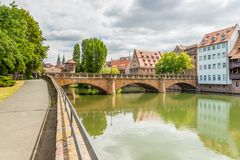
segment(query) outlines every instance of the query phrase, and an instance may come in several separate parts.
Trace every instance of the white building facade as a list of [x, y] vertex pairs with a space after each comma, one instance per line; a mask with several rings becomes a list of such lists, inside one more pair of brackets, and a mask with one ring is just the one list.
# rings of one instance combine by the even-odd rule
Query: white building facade
[[235, 26], [207, 34], [204, 37], [199, 45], [198, 52], [198, 84], [205, 84], [228, 85], [232, 84], [229, 73], [229, 54], [233, 48], [237, 40], [239, 27], [240, 26], [236, 25]]

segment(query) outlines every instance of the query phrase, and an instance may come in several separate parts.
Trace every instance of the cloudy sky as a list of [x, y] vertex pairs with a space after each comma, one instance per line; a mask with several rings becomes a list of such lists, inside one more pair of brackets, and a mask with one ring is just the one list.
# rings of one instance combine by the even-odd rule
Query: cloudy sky
[[[58, 53], [63, 54], [68, 58], [71, 58], [74, 43], [80, 43], [84, 38], [94, 37], [101, 38], [106, 44], [108, 48], [108, 59], [114, 59], [120, 56], [126, 56], [132, 53], [134, 48], [146, 50], [157, 50], [164, 51], [173, 49], [176, 44], [187, 44], [199, 43], [202, 37], [205, 33], [226, 27], [232, 26], [240, 22], [240, 0], [15, 0], [19, 6], [28, 10], [39, 23], [44, 35], [47, 39], [46, 44], [50, 46], [48, 57], [45, 61], [55, 63]], [[3, 4], [8, 4], [13, 0], [0, 0]]]

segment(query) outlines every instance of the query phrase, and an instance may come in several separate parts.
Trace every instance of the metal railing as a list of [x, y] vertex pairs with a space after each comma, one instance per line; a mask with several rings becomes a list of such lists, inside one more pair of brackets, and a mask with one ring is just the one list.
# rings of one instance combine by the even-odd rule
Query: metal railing
[[74, 139], [74, 142], [76, 146], [79, 158], [80, 159], [82, 159], [82, 154], [79, 142], [77, 138], [76, 131], [73, 125], [74, 121], [76, 122], [77, 128], [78, 128], [81, 135], [83, 139], [85, 145], [87, 149], [91, 159], [94, 160], [98, 160], [98, 158], [92, 145], [87, 134], [87, 132], [83, 126], [83, 125], [77, 114], [77, 113], [74, 108], [71, 102], [67, 96], [65, 92], [61, 87], [60, 90], [65, 106], [65, 108], [67, 112], [68, 118], [70, 122], [71, 130], [72, 135]]
[[82, 149], [81, 149], [79, 140], [77, 136], [77, 129], [80, 133], [80, 135], [81, 135], [88, 152], [91, 159], [92, 160], [98, 160], [97, 154], [96, 153], [91, 143], [87, 134], [87, 132], [83, 126], [82, 122], [81, 121], [78, 116], [78, 115], [73, 106], [71, 102], [67, 96], [65, 92], [62, 88], [59, 88], [55, 81], [54, 81], [52, 77], [50, 77], [54, 85], [57, 89], [59, 95], [63, 98], [63, 102], [65, 107], [65, 111], [67, 112], [67, 116], [70, 123], [71, 132], [71, 136], [72, 135], [78, 156], [78, 159], [81, 160], [83, 159], [83, 154]]
[[113, 78], [130, 79], [189, 79], [187, 80], [192, 79], [194, 80], [197, 79], [197, 76], [193, 75], [185, 74], [158, 74], [150, 75], [132, 74], [107, 74], [83, 73], [46, 73], [46, 75], [52, 76], [58, 78]]

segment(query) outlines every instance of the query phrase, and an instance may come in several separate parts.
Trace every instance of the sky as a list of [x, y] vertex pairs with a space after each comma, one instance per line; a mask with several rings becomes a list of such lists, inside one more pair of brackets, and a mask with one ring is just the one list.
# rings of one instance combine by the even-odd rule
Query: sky
[[[15, 0], [19, 7], [29, 10], [31, 14], [39, 24], [44, 36], [48, 40], [44, 43], [50, 46], [48, 53], [48, 57], [44, 62], [56, 63], [58, 54], [63, 55], [69, 60], [72, 56], [73, 48], [74, 44], [79, 43], [84, 39], [94, 37], [102, 39], [105, 43], [108, 49], [108, 55], [107, 59], [116, 59], [121, 56], [125, 56], [132, 55], [134, 49], [158, 51], [171, 51], [177, 44], [190, 45], [200, 42], [204, 34], [240, 23], [240, 0]], [[9, 4], [13, 0], [0, 0], [4, 4]]]

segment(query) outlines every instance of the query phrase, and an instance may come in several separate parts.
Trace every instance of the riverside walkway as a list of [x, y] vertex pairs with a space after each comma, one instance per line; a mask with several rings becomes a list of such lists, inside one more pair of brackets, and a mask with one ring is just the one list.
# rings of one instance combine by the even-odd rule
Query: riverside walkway
[[26, 82], [15, 94], [8, 98], [4, 101], [0, 103], [0, 160], [21, 160], [30, 159], [35, 145], [38, 138], [38, 135], [46, 113], [47, 109], [49, 105], [49, 97], [47, 83], [43, 80], [31, 80]]

